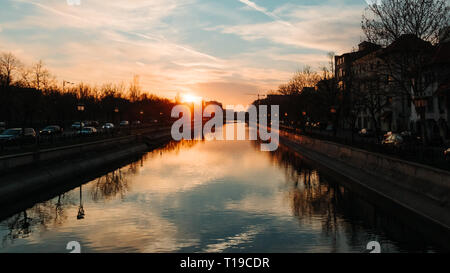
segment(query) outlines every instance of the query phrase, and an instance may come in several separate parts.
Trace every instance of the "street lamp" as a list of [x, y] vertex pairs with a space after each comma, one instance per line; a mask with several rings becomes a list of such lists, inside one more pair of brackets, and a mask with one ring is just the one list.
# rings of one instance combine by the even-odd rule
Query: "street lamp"
[[83, 104], [78, 104], [77, 106], [77, 110], [80, 112], [84, 112], [85, 108], [85, 105]]
[[82, 196], [82, 186], [80, 186], [80, 204], [78, 210], [77, 216], [77, 220], [81, 220], [85, 218], [85, 212], [83, 207]]
[[81, 134], [83, 122], [82, 124], [82, 114], [85, 110], [85, 105], [81, 103], [78, 103], [77, 106], [77, 110], [80, 114], [79, 113], [80, 117], [80, 134]]

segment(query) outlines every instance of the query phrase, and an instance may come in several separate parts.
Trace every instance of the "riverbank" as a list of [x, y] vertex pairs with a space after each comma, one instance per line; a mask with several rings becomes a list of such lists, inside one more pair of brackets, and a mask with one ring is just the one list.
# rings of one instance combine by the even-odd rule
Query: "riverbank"
[[343, 145], [299, 135], [284, 131], [280, 131], [280, 139], [281, 143], [306, 158], [318, 164], [320, 168], [342, 178], [350, 188], [359, 188], [359, 192], [372, 195], [372, 199], [389, 208], [396, 207], [388, 204], [395, 204], [404, 209], [398, 215], [406, 221], [414, 220], [413, 228], [429, 237], [430, 233], [442, 242], [450, 242], [450, 173], [445, 171], [414, 163], [373, 153]]
[[0, 157], [0, 203], [4, 204], [20, 200], [43, 191], [56, 187], [60, 187], [65, 183], [73, 178], [86, 176], [90, 173], [116, 163], [130, 158], [134, 158], [143, 154], [169, 141], [170, 139], [170, 130], [163, 130], [153, 131], [152, 134], [137, 135], [105, 140], [38, 151], [29, 153]]

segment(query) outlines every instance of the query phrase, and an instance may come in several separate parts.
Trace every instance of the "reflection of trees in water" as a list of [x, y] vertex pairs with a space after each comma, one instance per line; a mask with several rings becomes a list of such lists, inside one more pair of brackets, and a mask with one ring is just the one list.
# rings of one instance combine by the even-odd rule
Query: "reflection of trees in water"
[[[80, 188], [80, 195], [78, 195], [78, 190], [75, 190], [76, 194], [71, 195], [66, 193], [60, 195], [50, 200], [38, 203], [31, 208], [27, 209], [8, 218], [0, 223], [8, 228], [8, 233], [2, 237], [2, 243], [4, 247], [9, 242], [12, 242], [17, 239], [29, 237], [33, 231], [38, 230], [44, 231], [51, 227], [63, 225], [66, 221], [75, 219], [82, 220], [79, 211], [80, 206], [87, 215], [89, 210], [83, 207], [81, 200], [82, 197]], [[111, 199], [119, 195], [123, 199], [130, 188], [130, 181], [129, 176], [137, 174], [142, 166], [144, 161], [149, 157], [160, 155], [166, 152], [179, 151], [183, 149], [193, 147], [198, 141], [190, 140], [176, 142], [170, 142], [163, 147], [156, 149], [142, 157], [141, 160], [130, 164], [123, 168], [118, 169], [107, 174], [91, 182], [92, 187], [90, 191], [93, 200], [96, 201], [103, 199]], [[67, 215], [68, 208], [78, 207], [78, 215]]]
[[[272, 164], [276, 165], [284, 169], [288, 188], [288, 195], [293, 215], [297, 217], [302, 224], [315, 225], [319, 224], [325, 236], [331, 238], [333, 242], [332, 247], [336, 249], [341, 230], [350, 237], [345, 238], [353, 245], [361, 241], [357, 238], [360, 227], [352, 224], [344, 218], [345, 214], [352, 213], [351, 208], [353, 198], [350, 193], [336, 183], [327, 182], [322, 180], [318, 172], [303, 161], [302, 158], [285, 146], [280, 146], [278, 150], [267, 154], [270, 158]], [[259, 149], [259, 144], [254, 145]]]
[[171, 152], [175, 151], [176, 155], [177, 154], [182, 150], [191, 148], [201, 141], [205, 142], [203, 141], [205, 140], [184, 140], [180, 141], [171, 141], [164, 146], [165, 147], [158, 148], [154, 150], [148, 154], [146, 154], [152, 156], [157, 155], [161, 155], [167, 152]]
[[[370, 240], [378, 240], [379, 236], [387, 234], [397, 241], [407, 245], [409, 249], [417, 249], [421, 251], [427, 247], [429, 243], [423, 237], [400, 220], [395, 216], [360, 197], [358, 194], [346, 189], [334, 181], [332, 177], [326, 177], [326, 180], [313, 168], [308, 165], [297, 153], [284, 146], [280, 146], [278, 150], [268, 154], [272, 163], [284, 169], [288, 188], [288, 195], [293, 215], [297, 217], [302, 224], [316, 225], [319, 223], [324, 235], [332, 240], [332, 249], [337, 251], [339, 242], [345, 241], [346, 245], [353, 246], [362, 245], [361, 251]], [[391, 246], [384, 244], [384, 249], [388, 252]]]
[[[97, 179], [95, 183], [92, 184], [91, 194], [94, 201], [98, 201], [102, 199], [108, 199], [116, 197], [118, 194], [123, 199], [125, 195], [129, 188], [127, 174], [120, 169], [112, 172]], [[130, 172], [133, 173], [133, 171]]]
[[4, 247], [8, 241], [12, 242], [16, 239], [29, 237], [32, 232], [36, 229], [46, 230], [51, 226], [60, 226], [67, 220], [68, 216], [66, 212], [66, 208], [75, 204], [74, 200], [67, 197], [64, 193], [55, 198], [54, 199], [39, 203], [30, 208], [18, 213], [2, 222], [7, 228], [9, 232], [1, 239]]

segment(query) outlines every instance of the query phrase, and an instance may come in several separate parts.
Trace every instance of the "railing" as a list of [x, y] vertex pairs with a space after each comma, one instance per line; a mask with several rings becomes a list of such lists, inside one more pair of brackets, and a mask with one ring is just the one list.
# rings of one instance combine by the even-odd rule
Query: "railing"
[[280, 129], [293, 133], [305, 135], [317, 139], [343, 144], [371, 152], [383, 154], [391, 156], [408, 161], [414, 162], [450, 171], [450, 159], [444, 155], [444, 148], [425, 146], [420, 144], [408, 143], [397, 145], [385, 145], [381, 144], [374, 138], [367, 138], [361, 137], [355, 134], [354, 136], [345, 136], [339, 135], [335, 136], [331, 133], [327, 132], [314, 131], [309, 129], [303, 130], [296, 128], [280, 125]]
[[58, 147], [85, 143], [102, 140], [138, 134], [153, 129], [166, 127], [167, 124], [157, 123], [153, 124], [135, 126], [121, 127], [112, 129], [104, 130], [103, 129], [91, 134], [79, 134], [78, 130], [73, 130], [57, 135], [38, 135], [35, 139], [27, 140], [19, 140], [7, 142], [0, 142], [0, 156], [3, 155], [31, 152], [38, 150]]
[[41, 149], [36, 149], [32, 151], [21, 152], [2, 156], [0, 156], [0, 174], [3, 172], [13, 170], [16, 168], [26, 166], [40, 162], [54, 161], [54, 160], [70, 158], [82, 156], [90, 152], [102, 152], [108, 150], [115, 149], [120, 146], [127, 145], [133, 143], [145, 143], [148, 145], [157, 143], [168, 137], [170, 131], [170, 127], [161, 125], [160, 126], [144, 127], [139, 128], [139, 130], [134, 130], [132, 135], [118, 136], [100, 139], [90, 138], [86, 138], [84, 142], [76, 144], [69, 144], [65, 141], [65, 145], [46, 148], [38, 147]]

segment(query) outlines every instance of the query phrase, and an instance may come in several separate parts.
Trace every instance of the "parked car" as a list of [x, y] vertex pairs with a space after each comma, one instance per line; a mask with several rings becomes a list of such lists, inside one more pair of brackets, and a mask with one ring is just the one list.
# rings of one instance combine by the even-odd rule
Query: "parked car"
[[384, 140], [382, 142], [383, 145], [392, 145], [396, 146], [400, 145], [404, 143], [404, 140], [402, 136], [391, 132], [385, 135], [386, 136]]
[[114, 127], [115, 127], [113, 123], [105, 123], [102, 127], [102, 129], [111, 130], [109, 129], [114, 129]]
[[100, 125], [98, 121], [85, 121], [83, 122], [86, 127], [94, 127], [96, 128], [100, 126]]
[[129, 126], [129, 121], [121, 121], [120, 124], [120, 126], [124, 127], [125, 126]]
[[40, 130], [40, 135], [59, 135], [63, 133], [63, 129], [60, 126], [56, 125], [51, 125], [44, 128], [45, 129]]
[[83, 129], [82, 127], [81, 134], [84, 135], [91, 135], [97, 133], [97, 132], [96, 128], [92, 127], [84, 127]]
[[79, 130], [80, 129], [80, 125], [81, 123], [81, 127], [85, 127], [85, 124], [82, 122], [74, 122], [71, 126], [71, 128], [75, 130]]
[[137, 126], [141, 125], [141, 121], [133, 121], [133, 123], [132, 124], [136, 126]]
[[447, 161], [450, 161], [450, 148], [447, 148], [444, 152], [444, 156]]
[[36, 139], [36, 133], [34, 129], [32, 128], [10, 128], [0, 133], [0, 142], [9, 144], [10, 143], [22, 142], [23, 143], [30, 142], [34, 142]]
[[0, 122], [0, 133], [6, 129], [6, 123], [4, 122]]

